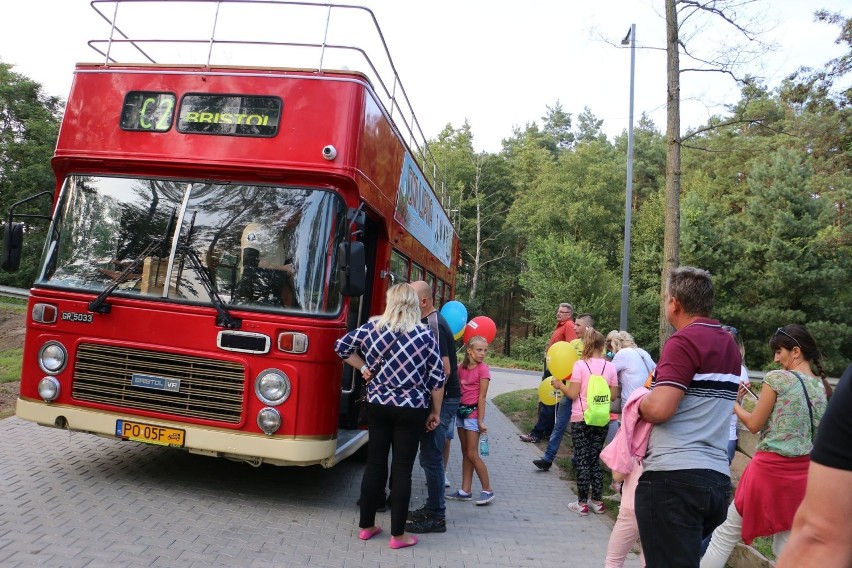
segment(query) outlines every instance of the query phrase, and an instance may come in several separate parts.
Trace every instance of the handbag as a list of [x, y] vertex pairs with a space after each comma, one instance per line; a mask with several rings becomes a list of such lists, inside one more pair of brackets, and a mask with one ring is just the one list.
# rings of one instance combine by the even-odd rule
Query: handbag
[[[359, 405], [357, 424], [360, 426], [368, 424], [369, 419], [368, 412], [369, 404], [367, 396], [367, 382], [365, 381], [361, 397], [356, 401]], [[381, 369], [385, 361], [385, 357], [402, 336], [402, 334], [399, 334], [391, 341], [381, 354], [375, 367], [368, 367], [371, 372], [371, 376], [375, 376]]]

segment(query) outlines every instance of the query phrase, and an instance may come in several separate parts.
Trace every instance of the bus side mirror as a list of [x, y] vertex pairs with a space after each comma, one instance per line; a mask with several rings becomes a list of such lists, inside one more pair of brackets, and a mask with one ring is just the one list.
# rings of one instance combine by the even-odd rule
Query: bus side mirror
[[338, 258], [341, 281], [341, 294], [344, 296], [362, 296], [366, 290], [366, 261], [364, 244], [358, 241], [350, 241], [339, 244]]
[[23, 223], [17, 222], [10, 222], [5, 225], [2, 249], [2, 260], [0, 260], [0, 268], [5, 271], [14, 272], [18, 270], [21, 258], [23, 239]]

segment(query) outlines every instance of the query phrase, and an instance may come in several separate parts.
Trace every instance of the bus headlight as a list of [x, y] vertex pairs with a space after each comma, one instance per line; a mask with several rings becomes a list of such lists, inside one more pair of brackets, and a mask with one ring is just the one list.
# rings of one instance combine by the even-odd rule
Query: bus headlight
[[60, 383], [55, 377], [49, 376], [41, 379], [38, 384], [38, 392], [40, 397], [46, 402], [51, 402], [58, 398], [60, 389]]
[[278, 411], [274, 408], [266, 407], [261, 410], [258, 414], [257, 421], [258, 426], [266, 435], [271, 435], [279, 429], [281, 425], [281, 417]]
[[289, 396], [291, 388], [289, 377], [284, 373], [277, 369], [268, 369], [261, 372], [256, 379], [255, 388], [256, 394], [261, 401], [271, 406], [276, 406], [286, 401]]
[[67, 354], [63, 345], [55, 341], [49, 341], [42, 346], [39, 352], [38, 361], [40, 368], [46, 373], [52, 375], [56, 375], [64, 369], [67, 361]]

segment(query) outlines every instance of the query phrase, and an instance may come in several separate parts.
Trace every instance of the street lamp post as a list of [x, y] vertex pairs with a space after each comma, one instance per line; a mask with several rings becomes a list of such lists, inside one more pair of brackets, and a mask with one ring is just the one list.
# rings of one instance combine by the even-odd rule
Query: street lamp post
[[620, 322], [619, 330], [627, 330], [627, 318], [629, 285], [631, 241], [633, 168], [633, 142], [634, 88], [636, 24], [632, 24], [630, 29], [621, 44], [631, 46], [630, 86], [629, 105], [628, 151], [627, 162], [626, 185], [624, 246]]

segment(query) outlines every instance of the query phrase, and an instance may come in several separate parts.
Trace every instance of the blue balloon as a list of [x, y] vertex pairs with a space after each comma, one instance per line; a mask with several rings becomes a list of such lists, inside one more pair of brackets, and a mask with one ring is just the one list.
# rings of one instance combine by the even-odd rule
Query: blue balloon
[[441, 315], [445, 318], [449, 325], [454, 336], [463, 330], [467, 322], [467, 318], [468, 316], [466, 307], [460, 302], [454, 300], [448, 302], [443, 305], [440, 311]]

